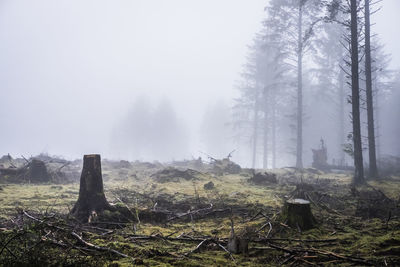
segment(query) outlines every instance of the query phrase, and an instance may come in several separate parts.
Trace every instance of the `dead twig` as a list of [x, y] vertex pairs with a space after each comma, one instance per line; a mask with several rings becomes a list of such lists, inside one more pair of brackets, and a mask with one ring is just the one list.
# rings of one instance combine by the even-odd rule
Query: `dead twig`
[[258, 233], [264, 229], [268, 224], [269, 226], [269, 230], [266, 236], [267, 239], [269, 235], [272, 230], [272, 226], [271, 222], [268, 222], [266, 223], [255, 232]]
[[69, 165], [70, 165], [71, 162], [67, 162], [63, 164], [62, 163], [62, 167], [61, 165], [57, 170], [57, 172], [59, 172], [65, 167]]
[[268, 218], [265, 214], [264, 215], [262, 210], [261, 210], [259, 211], [253, 216], [249, 219], [248, 218], [247, 222], [250, 222], [254, 220], [260, 215], [263, 217], [267, 218], [268, 220]]

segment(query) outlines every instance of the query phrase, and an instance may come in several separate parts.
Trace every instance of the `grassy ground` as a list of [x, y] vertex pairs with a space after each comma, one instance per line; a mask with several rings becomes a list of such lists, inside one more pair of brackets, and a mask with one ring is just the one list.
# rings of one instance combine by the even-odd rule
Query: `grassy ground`
[[[177, 182], [158, 183], [148, 176], [151, 171], [139, 172], [134, 169], [117, 169], [105, 166], [102, 171], [106, 178], [104, 186], [107, 199], [113, 203], [122, 202], [141, 215], [141, 210], [153, 208], [156, 202], [162, 208], [169, 207], [177, 212], [186, 212], [188, 207], [193, 210], [213, 204], [216, 209], [228, 207], [233, 211], [204, 217], [187, 216], [165, 223], [144, 222], [124, 225], [108, 232], [100, 230], [83, 232], [81, 237], [95, 245], [114, 249], [129, 256], [124, 258], [112, 253], [86, 250], [67, 234], [61, 235], [60, 231], [51, 231], [46, 224], [33, 221], [21, 228], [15, 227], [22, 220], [21, 210], [55, 224], [51, 215], [62, 216], [67, 214], [78, 198], [79, 184], [45, 184], [41, 185], [23, 184], [0, 184], [0, 262], [8, 264], [72, 265], [115, 266], [134, 265], [161, 266], [221, 266], [225, 265], [254, 266], [271, 266], [286, 265], [303, 266], [315, 264], [334, 265], [365, 265], [356, 262], [359, 258], [373, 265], [390, 266], [400, 265], [400, 219], [394, 214], [387, 218], [363, 218], [356, 216], [357, 198], [352, 195], [350, 188], [350, 175], [313, 172], [298, 173], [291, 169], [274, 170], [278, 177], [278, 184], [255, 185], [248, 182], [251, 174], [245, 171], [237, 175], [222, 175], [204, 174], [193, 180], [181, 179]], [[316, 228], [306, 231], [287, 226], [279, 217], [284, 200], [288, 198], [301, 181], [313, 185], [319, 193], [309, 192], [312, 203], [312, 210], [318, 222]], [[261, 242], [250, 242], [248, 255], [233, 255], [234, 260], [216, 244], [211, 244], [191, 254], [203, 238], [213, 238], [224, 243], [230, 234], [232, 216], [236, 233], [253, 233], [254, 240]], [[380, 190], [390, 198], [396, 200], [400, 197], [400, 177], [393, 177], [387, 180], [369, 182], [370, 186]], [[214, 183], [215, 189], [205, 190], [202, 185], [210, 181]], [[195, 240], [173, 240], [186, 236]], [[25, 231], [23, 237], [15, 237], [19, 231]], [[53, 243], [56, 238], [63, 241], [63, 245]], [[369, 190], [369, 185], [356, 190]], [[261, 212], [263, 216], [254, 216]], [[266, 237], [272, 240], [262, 241]]]

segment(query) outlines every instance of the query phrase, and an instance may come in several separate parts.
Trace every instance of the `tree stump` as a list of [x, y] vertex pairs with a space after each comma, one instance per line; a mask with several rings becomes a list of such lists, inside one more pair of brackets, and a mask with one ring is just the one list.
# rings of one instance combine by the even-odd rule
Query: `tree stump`
[[83, 162], [83, 167], [80, 180], [80, 185], [79, 196], [77, 201], [70, 213], [80, 221], [90, 222], [101, 212], [105, 210], [109, 210], [113, 211], [116, 209], [110, 205], [107, 201], [105, 197], [103, 186], [102, 174], [101, 167], [101, 160], [100, 155], [96, 154], [91, 155], [84, 155]]
[[243, 254], [247, 255], [248, 253], [248, 245], [249, 241], [243, 238], [233, 235], [228, 239], [227, 250], [232, 253], [235, 254]]
[[249, 240], [245, 237], [246, 233], [243, 233], [243, 234], [239, 236], [235, 234], [234, 227], [233, 219], [231, 217], [231, 232], [230, 236], [228, 240], [227, 249], [230, 252], [234, 254], [242, 254], [240, 253], [247, 255], [248, 253], [248, 246]]
[[203, 188], [206, 190], [211, 190], [215, 188], [215, 186], [213, 182], [211, 181], [203, 185]]
[[302, 199], [291, 199], [286, 201], [283, 210], [282, 214], [283, 218], [289, 226], [293, 227], [297, 227], [303, 230], [307, 230], [312, 228], [317, 224], [316, 220], [311, 211], [310, 201]]
[[28, 177], [29, 181], [34, 183], [37, 182], [46, 182], [50, 181], [50, 176], [47, 170], [46, 166], [44, 162], [38, 159], [32, 159], [32, 160], [29, 165]]

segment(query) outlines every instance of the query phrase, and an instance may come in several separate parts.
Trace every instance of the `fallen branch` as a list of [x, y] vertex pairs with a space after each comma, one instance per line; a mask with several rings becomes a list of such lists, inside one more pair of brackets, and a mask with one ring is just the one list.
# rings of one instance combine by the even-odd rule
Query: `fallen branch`
[[330, 212], [334, 213], [338, 215], [342, 215], [339, 212], [329, 207], [323, 203], [321, 202], [316, 203], [311, 197], [309, 194], [305, 193], [306, 197], [316, 206], [324, 209]]
[[266, 223], [257, 230], [256, 233], [259, 233], [261, 231], [268, 225], [270, 226], [269, 233], [268, 231], [267, 238], [269, 234], [272, 229], [272, 226], [270, 222], [268, 222]]
[[[125, 258], [128, 258], [129, 256], [118, 251], [110, 248], [103, 247], [97, 246], [88, 242], [84, 240], [76, 233], [72, 231], [70, 234], [74, 237], [80, 242], [86, 246], [93, 249], [100, 251], [107, 251], [107, 252], [115, 254]], [[48, 223], [43, 220], [38, 219], [33, 216], [29, 214], [24, 210], [22, 210], [22, 213], [29, 218], [42, 224], [44, 224], [48, 226], [48, 227], [52, 227], [59, 230], [66, 232], [69, 232], [65, 229], [52, 224]]]
[[327, 251], [318, 250], [314, 249], [304, 249], [303, 252], [311, 252], [322, 255], [329, 256], [339, 259], [346, 260], [350, 262], [366, 265], [371, 266], [374, 265], [365, 259], [361, 258], [356, 258], [354, 257], [337, 254], [333, 252]]
[[273, 241], [281, 241], [298, 242], [313, 243], [313, 242], [317, 243], [321, 243], [321, 242], [325, 243], [334, 242], [338, 241], [338, 239], [299, 239], [281, 238], [262, 238], [264, 239], [253, 240], [252, 242], [258, 243], [262, 243], [266, 242], [267, 243]]
[[233, 256], [231, 252], [229, 251], [223, 246], [219, 243], [217, 242], [215, 242], [219, 247], [229, 254], [230, 257], [232, 261], [236, 262], [236, 261]]
[[272, 225], [269, 221], [268, 223], [270, 227], [270, 228], [266, 236], [266, 238], [268, 238], [272, 230]]
[[125, 258], [128, 258], [131, 257], [118, 251], [110, 248], [105, 247], [101, 247], [90, 243], [82, 239], [77, 233], [73, 232], [70, 234], [73, 236], [80, 242], [86, 246], [94, 249], [100, 251], [104, 251], [118, 255]]
[[[203, 211], [209, 211], [213, 209], [213, 205], [211, 204], [210, 203], [210, 207], [196, 210], [187, 212], [188, 213], [181, 214], [171, 218], [167, 220], [167, 222], [187, 216], [191, 216], [195, 214], [199, 213]], [[209, 214], [208, 212], [206, 215]]]
[[201, 241], [196, 247], [196, 248], [189, 252], [184, 255], [188, 256], [190, 254], [194, 253], [198, 251], [205, 245], [209, 243], [210, 239], [205, 239]]
[[296, 248], [291, 249], [287, 248], [284, 248], [270, 243], [269, 246], [278, 250], [280, 250], [290, 254], [296, 254], [300, 252], [311, 253], [317, 254], [338, 259], [343, 260], [350, 262], [369, 266], [373, 266], [374, 265], [365, 259], [361, 258], [356, 258], [354, 257], [337, 254], [333, 252], [328, 251], [324, 251], [311, 248], [310, 249]]
[[210, 243], [214, 243], [215, 244], [220, 248], [227, 253], [232, 261], [236, 263], [236, 262], [231, 252], [226, 249], [221, 243], [216, 240], [209, 238], [201, 241], [196, 247], [196, 248], [189, 252], [184, 255], [187, 256], [193, 253], [195, 253], [199, 251], [202, 247]]
[[127, 204], [124, 202], [118, 197], [116, 197], [117, 200], [126, 207], [129, 212], [130, 212], [132, 216], [136, 218], [139, 224], [140, 224], [140, 220], [138, 215], [137, 212], [133, 213]]
[[29, 214], [24, 210], [22, 210], [22, 213], [27, 217], [33, 220], [42, 224], [44, 224], [48, 226], [48, 227], [52, 227], [56, 229], [61, 230], [66, 232], [67, 230], [58, 226], [48, 223], [43, 220], [38, 219], [33, 216]]
[[67, 162], [63, 164], [62, 163], [62, 167], [61, 165], [57, 170], [57, 172], [60, 172], [64, 167], [68, 166], [71, 162]]

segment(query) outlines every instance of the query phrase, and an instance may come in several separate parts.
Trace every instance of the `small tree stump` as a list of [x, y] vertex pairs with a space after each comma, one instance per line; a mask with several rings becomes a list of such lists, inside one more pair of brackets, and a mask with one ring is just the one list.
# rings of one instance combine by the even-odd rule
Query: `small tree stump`
[[310, 201], [302, 199], [291, 199], [286, 201], [283, 210], [282, 214], [283, 220], [285, 220], [289, 226], [294, 227], [298, 227], [302, 230], [307, 230], [312, 228], [317, 224], [316, 220], [311, 211]]
[[81, 221], [90, 222], [96, 215], [105, 210], [109, 210], [113, 211], [116, 209], [110, 205], [107, 201], [105, 197], [103, 186], [102, 174], [101, 167], [101, 160], [100, 155], [96, 154], [91, 155], [84, 155], [83, 162], [83, 167], [80, 180], [80, 187], [78, 200], [71, 211], [71, 214], [79, 220]]
[[231, 220], [231, 232], [230, 236], [228, 240], [227, 249], [230, 252], [234, 254], [242, 254], [240, 253], [247, 255], [248, 253], [248, 245], [249, 241], [245, 235], [247, 234], [245, 233], [241, 233], [243, 234], [239, 236], [235, 234], [234, 227], [234, 223], [232, 217]]
[[235, 235], [233, 236], [231, 236], [228, 241], [227, 248], [228, 251], [234, 254], [243, 254], [247, 255], [248, 253], [248, 245], [249, 241], [247, 239], [239, 237]]
[[211, 190], [215, 188], [215, 186], [213, 182], [211, 181], [203, 185], [203, 188], [206, 190]]

